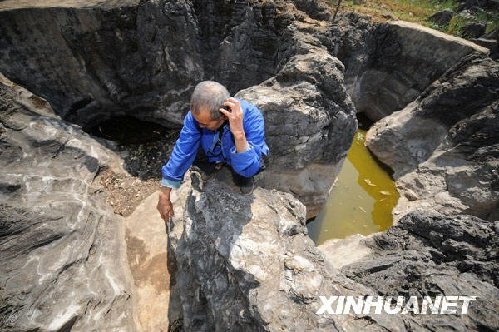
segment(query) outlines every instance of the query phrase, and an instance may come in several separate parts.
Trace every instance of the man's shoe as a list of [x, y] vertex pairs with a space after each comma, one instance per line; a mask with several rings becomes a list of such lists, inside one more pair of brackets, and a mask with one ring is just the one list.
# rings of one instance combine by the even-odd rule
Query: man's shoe
[[241, 176], [238, 182], [239, 182], [238, 185], [240, 188], [241, 193], [244, 195], [249, 195], [253, 193], [255, 186], [255, 184], [254, 177], [249, 177], [249, 178]]

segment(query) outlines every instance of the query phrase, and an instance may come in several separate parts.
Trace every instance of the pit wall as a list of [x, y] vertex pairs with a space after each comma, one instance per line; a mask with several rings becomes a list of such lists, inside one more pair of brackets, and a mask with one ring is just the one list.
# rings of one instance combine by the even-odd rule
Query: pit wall
[[489, 54], [488, 50], [464, 39], [448, 35], [441, 32], [412, 23], [400, 21], [396, 21], [377, 25], [358, 32], [347, 32], [346, 36], [352, 37], [359, 45], [354, 41], [344, 41], [337, 54], [346, 67], [345, 79], [348, 91], [356, 107], [358, 112], [362, 112], [373, 121], [377, 121], [386, 116], [405, 107], [408, 103], [416, 99], [429, 85], [440, 77], [450, 68], [456, 64], [466, 56], [472, 53]]
[[[327, 28], [326, 23], [312, 17], [327, 19], [323, 6], [285, 1], [269, 2], [175, 1], [153, 1], [94, 4], [87, 7], [43, 8], [20, 8], [0, 10], [0, 34], [5, 37], [0, 40], [0, 72], [47, 99], [57, 113], [67, 120], [88, 127], [114, 116], [130, 115], [143, 120], [155, 121], [165, 126], [178, 128], [189, 108], [188, 101], [194, 85], [203, 79], [215, 79], [228, 86], [231, 92], [259, 106], [265, 117], [266, 139], [271, 151], [269, 168], [262, 175], [260, 184], [293, 193], [313, 211], [325, 201], [330, 187], [345, 156], [357, 126], [354, 107], [344, 87], [342, 63], [329, 53], [316, 34]], [[305, 176], [318, 167], [330, 168], [321, 172], [326, 176]]]

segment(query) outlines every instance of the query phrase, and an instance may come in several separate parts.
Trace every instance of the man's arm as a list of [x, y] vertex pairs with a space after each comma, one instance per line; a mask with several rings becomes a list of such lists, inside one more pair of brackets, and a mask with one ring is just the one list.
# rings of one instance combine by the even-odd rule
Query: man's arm
[[170, 197], [171, 190], [179, 188], [186, 172], [193, 162], [200, 144], [200, 132], [190, 111], [184, 119], [184, 125], [176, 142], [172, 152], [168, 161], [161, 169], [162, 173], [161, 188], [157, 208], [163, 220], [167, 221], [174, 215], [173, 208]]
[[184, 124], [168, 161], [162, 168], [162, 186], [166, 186], [175, 189], [179, 188], [186, 172], [192, 164], [194, 160], [200, 144], [200, 139], [201, 133], [190, 111], [184, 119]]
[[246, 177], [250, 177], [256, 174], [260, 169], [262, 155], [268, 155], [268, 147], [265, 142], [264, 137], [264, 119], [262, 114], [256, 107], [249, 105], [244, 113], [239, 101], [234, 98], [229, 98], [227, 105], [231, 107], [232, 112], [223, 113], [228, 117], [235, 140], [235, 146], [230, 155], [232, 168], [239, 174]]

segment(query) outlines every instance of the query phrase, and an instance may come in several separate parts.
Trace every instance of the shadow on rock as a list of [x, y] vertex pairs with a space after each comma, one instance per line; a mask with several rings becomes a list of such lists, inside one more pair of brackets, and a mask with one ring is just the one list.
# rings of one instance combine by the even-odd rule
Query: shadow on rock
[[[205, 182], [204, 178], [209, 174], [202, 172], [191, 172], [192, 190], [187, 198], [183, 221], [173, 221], [171, 225], [168, 245], [175, 250], [169, 250], [168, 265], [171, 277], [171, 304], [180, 301], [183, 310], [181, 324], [178, 317], [170, 317], [170, 330], [178, 330], [182, 328], [189, 331], [211, 330], [224, 326], [238, 327], [244, 330], [254, 330], [261, 318], [255, 317], [258, 313], [247, 311], [249, 294], [249, 290], [256, 287], [258, 283], [254, 276], [236, 268], [229, 260], [240, 250], [235, 243], [245, 227], [253, 218], [251, 207], [254, 199], [252, 195], [241, 195], [230, 179], [229, 170], [223, 169]], [[173, 316], [179, 313], [169, 313]]]

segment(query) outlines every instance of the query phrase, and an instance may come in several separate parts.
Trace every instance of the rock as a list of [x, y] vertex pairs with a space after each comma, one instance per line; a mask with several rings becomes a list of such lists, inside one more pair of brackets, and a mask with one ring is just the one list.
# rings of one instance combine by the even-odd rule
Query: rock
[[327, 21], [332, 16], [330, 8], [326, 2], [322, 1], [295, 0], [292, 0], [292, 2], [297, 9], [303, 12], [308, 16], [313, 19], [323, 21]]
[[77, 127], [63, 122], [55, 115], [46, 101], [0, 76], [0, 251], [3, 255], [0, 270], [0, 331], [64, 330], [85, 331], [94, 329], [105, 330], [135, 331], [131, 277], [126, 261], [125, 236], [121, 221], [105, 203], [101, 187], [94, 180], [99, 172], [105, 167], [119, 168], [119, 159], [110, 151], [102, 147]]
[[[226, 85], [231, 92], [260, 106], [266, 115], [266, 134], [271, 152], [269, 169], [263, 182], [268, 186], [294, 193], [309, 207], [309, 215], [313, 217], [325, 200], [356, 129], [355, 109], [343, 85], [343, 64], [330, 54], [316, 35], [326, 30], [324, 22], [317, 24], [315, 20], [329, 20], [328, 6], [323, 1], [230, 2], [208, 1], [135, 1], [121, 0], [108, 3], [93, 2], [84, 6], [77, 3], [48, 9], [42, 4], [33, 4], [32, 8], [18, 8], [11, 2], [0, 4], [0, 34], [5, 37], [0, 40], [0, 71], [44, 97], [50, 102], [57, 114], [88, 129], [105, 120], [124, 115], [159, 123], [169, 128], [178, 128], [189, 107], [188, 102], [195, 83], [204, 79], [214, 79]], [[285, 181], [290, 176], [297, 178], [292, 182]], [[321, 169], [320, 173], [312, 174], [312, 169]], [[292, 20], [299, 15], [303, 20]], [[283, 126], [283, 119], [290, 120]]]
[[[468, 315], [447, 316], [445, 320], [457, 330], [474, 330], [478, 329], [497, 330], [499, 326], [497, 318], [497, 308], [499, 304], [499, 281], [497, 271], [499, 267], [496, 259], [498, 244], [498, 234], [493, 222], [466, 215], [447, 217], [438, 214], [419, 211], [414, 211], [402, 218], [397, 225], [388, 230], [385, 234], [376, 235], [367, 242], [374, 252], [362, 260], [343, 268], [346, 275], [354, 280], [377, 290], [378, 294], [386, 296], [391, 295], [417, 296], [458, 295], [477, 296], [477, 300], [471, 302]], [[442, 316], [427, 315], [425, 316], [413, 316], [414, 324], [424, 329], [437, 330], [442, 328]]]
[[288, 193], [257, 188], [251, 197], [240, 195], [222, 182], [210, 180], [202, 185], [202, 190], [194, 187], [185, 197], [185, 209], [176, 210], [169, 238], [177, 269], [172, 296], [180, 298], [182, 313], [183, 329], [190, 331], [226, 331], [238, 328], [244, 331], [273, 331], [282, 330], [319, 331], [358, 330], [369, 323], [373, 329], [403, 328], [403, 321], [398, 317], [389, 317], [385, 315], [360, 316], [342, 315], [327, 315], [319, 316], [315, 314], [321, 305], [319, 295], [375, 294], [375, 291], [360, 286], [346, 279], [325, 262], [324, 258], [305, 233], [305, 207]]
[[[176, 210], [169, 237], [176, 267], [175, 282], [171, 296], [181, 303], [180, 319], [185, 330], [230, 330], [237, 327], [245, 331], [262, 331], [289, 330], [296, 326], [301, 330], [334, 330], [357, 331], [369, 324], [369, 330], [422, 330], [450, 324], [459, 330], [473, 330], [481, 326], [494, 330], [498, 327], [495, 310], [498, 304], [497, 271], [497, 232], [495, 223], [464, 215], [451, 217], [425, 212], [411, 212], [386, 233], [360, 239], [353, 238], [346, 242], [329, 243], [321, 248], [322, 254], [304, 233], [304, 206], [288, 194], [257, 188], [251, 197], [241, 195], [222, 182], [211, 180], [204, 182], [198, 178], [188, 192], [184, 191], [180, 200], [186, 203]], [[390, 296], [417, 297], [445, 295], [478, 296], [478, 300], [470, 305], [468, 315], [435, 316], [370, 314], [372, 315], [313, 315], [319, 305], [317, 297], [323, 295], [347, 295], [356, 294]], [[353, 262], [341, 257], [341, 250], [351, 251], [360, 249]]]
[[497, 3], [496, 3], [492, 0], [459, 0], [457, 6], [457, 10], [460, 11], [471, 11], [476, 12], [480, 10], [488, 10], [490, 11], [497, 10]]
[[264, 112], [266, 124], [266, 138], [271, 151], [270, 160], [270, 167], [261, 173], [259, 183], [266, 187], [293, 193], [306, 205], [309, 217], [315, 216], [325, 201], [356, 129], [355, 110], [343, 86], [343, 65], [324, 49], [308, 46], [308, 53], [294, 57], [272, 78], [259, 85], [240, 91], [236, 96], [249, 100], [258, 106]]
[[164, 332], [168, 331], [170, 312], [175, 312], [175, 303], [170, 304], [170, 276], [168, 268], [167, 236], [165, 224], [156, 210], [156, 205], [158, 201], [158, 191], [154, 193], [145, 199], [125, 221], [127, 252], [127, 257], [135, 286], [136, 309], [140, 331], [153, 331]]
[[478, 38], [482, 36], [485, 33], [486, 29], [486, 25], [482, 23], [476, 22], [471, 22], [462, 27], [461, 32], [462, 36], [466, 38]]
[[[239, 330], [397, 331], [451, 328], [456, 330], [497, 329], [497, 229], [498, 205], [498, 64], [487, 57], [488, 51], [474, 44], [410, 24], [399, 22], [377, 25], [355, 14], [346, 14], [332, 25], [327, 5], [321, 1], [164, 1], [60, 2], [53, 0], [45, 3], [0, 1], [0, 70], [47, 99], [39, 98], [5, 79], [0, 91], [0, 147], [0, 210], [2, 250], [0, 329], [10, 331], [51, 330], [104, 330], [167, 329], [220, 331]], [[161, 235], [163, 223], [137, 229], [138, 223], [154, 218], [152, 197], [127, 221], [130, 231], [125, 238], [123, 219], [114, 215], [107, 205], [98, 179], [104, 168], [119, 169], [121, 160], [75, 126], [62, 121], [47, 108], [50, 101], [58, 115], [86, 127], [117, 115], [128, 115], [161, 123], [172, 128], [180, 126], [194, 82], [210, 78], [229, 85], [231, 91], [263, 108], [271, 153], [271, 166], [259, 176], [266, 185], [289, 192], [257, 188], [252, 196], [242, 196], [220, 179], [203, 180], [194, 168], [174, 197], [175, 219], [168, 225], [168, 253]], [[385, 117], [370, 130], [370, 148], [394, 171], [402, 197], [396, 212], [401, 221], [385, 234], [322, 246], [323, 254], [307, 236], [305, 221], [311, 210], [322, 203], [347, 151], [356, 127], [354, 101], [362, 112], [377, 102], [380, 106], [369, 115], [374, 119]], [[321, 295], [423, 295], [459, 293], [484, 297], [473, 305], [469, 317], [359, 314], [341, 315], [317, 314]], [[165, 302], [148, 311], [152, 295]], [[121, 177], [108, 176], [111, 182], [129, 183]], [[141, 198], [137, 188], [126, 197]], [[341, 249], [355, 254], [329, 253]], [[128, 262], [125, 256], [125, 239], [128, 243]], [[170, 294], [165, 284], [169, 271]]]
[[[277, 42], [282, 30], [288, 25], [289, 17], [277, 15], [275, 5], [234, 3], [224, 4], [213, 1], [200, 2], [196, 9], [191, 1], [141, 1], [120, 0], [111, 2], [96, 1], [85, 4], [77, 2], [46, 8], [43, 4], [33, 3], [27, 8], [19, 8], [20, 4], [9, 1], [0, 5], [0, 34], [5, 37], [0, 40], [0, 71], [11, 79], [50, 101], [57, 114], [72, 122], [88, 127], [117, 115], [129, 115], [144, 120], [151, 120], [168, 127], [179, 127], [188, 108], [189, 98], [196, 82], [212, 77], [228, 86], [232, 92], [259, 83], [273, 75], [279, 52], [278, 46], [287, 47], [286, 34]], [[228, 15], [218, 15], [221, 11]], [[244, 60], [251, 58], [251, 63]]]
[[372, 250], [366, 246], [365, 241], [366, 237], [359, 234], [355, 234], [344, 239], [331, 239], [318, 246], [318, 248], [335, 268], [340, 269], [344, 266], [361, 260], [365, 257], [372, 253]]
[[489, 49], [491, 53], [491, 57], [497, 56], [497, 53], [499, 53], [499, 49], [497, 40], [492, 39], [480, 38], [471, 38], [470, 40], [475, 43], [483, 47], [485, 47]]
[[434, 209], [448, 215], [459, 213], [467, 213], [485, 219], [495, 210], [499, 195], [499, 189], [496, 185], [497, 176], [494, 172], [499, 157], [496, 152], [499, 141], [499, 122], [497, 112], [499, 93], [499, 65], [494, 60], [474, 56], [466, 58], [450, 70], [430, 87], [414, 102], [401, 111], [376, 123], [366, 134], [366, 145], [384, 163], [393, 168], [398, 190], [409, 199], [400, 199], [397, 209], [400, 215], [419, 206]]
[[[363, 112], [371, 121], [378, 121], [384, 117], [402, 109], [411, 102], [446, 71], [468, 54], [477, 53], [486, 55], [489, 51], [484, 48], [460, 38], [450, 36], [444, 33], [412, 23], [397, 21], [378, 25], [372, 29], [365, 29], [361, 32], [353, 33], [344, 33], [339, 42], [346, 44], [346, 50], [340, 52], [338, 57], [346, 66], [345, 78], [347, 89], [350, 94], [358, 112]], [[354, 43], [354, 49], [347, 44]], [[354, 24], [350, 23], [353, 29], [357, 28]], [[352, 40], [343, 41], [352, 38]]]
[[428, 20], [440, 26], [447, 26], [451, 20], [454, 14], [454, 12], [450, 9], [445, 9], [437, 12], [428, 18]]

